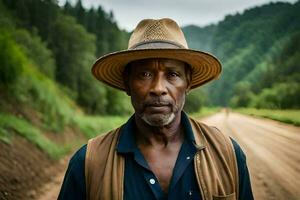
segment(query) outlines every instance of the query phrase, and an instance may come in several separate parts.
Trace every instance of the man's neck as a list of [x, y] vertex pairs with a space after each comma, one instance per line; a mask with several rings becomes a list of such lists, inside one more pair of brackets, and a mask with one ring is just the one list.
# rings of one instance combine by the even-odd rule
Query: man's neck
[[180, 113], [176, 115], [174, 120], [169, 124], [165, 126], [159, 127], [151, 126], [148, 124], [142, 119], [139, 116], [135, 115], [135, 119], [137, 130], [136, 137], [136, 141], [139, 147], [140, 145], [145, 146], [152, 146], [164, 148], [168, 146], [170, 144], [178, 143], [182, 143], [183, 139], [183, 133], [181, 123], [181, 113]]

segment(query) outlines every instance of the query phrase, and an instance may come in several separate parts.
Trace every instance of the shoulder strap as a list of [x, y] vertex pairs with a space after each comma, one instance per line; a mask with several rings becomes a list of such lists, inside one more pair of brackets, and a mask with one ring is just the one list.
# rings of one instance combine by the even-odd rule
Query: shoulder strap
[[85, 162], [86, 193], [88, 200], [110, 199], [113, 200], [122, 200], [123, 196], [123, 190], [124, 164], [124, 159], [122, 156], [118, 155], [115, 149], [117, 144], [120, 133], [120, 128], [119, 128], [108, 133], [89, 140], [87, 146]]
[[234, 148], [230, 138], [221, 132], [215, 127], [211, 127], [190, 118], [191, 123], [198, 149], [198, 151], [195, 157], [195, 170], [198, 182], [203, 196], [205, 200], [210, 200], [214, 197], [232, 197], [227, 199], [238, 199], [238, 174], [237, 163]]

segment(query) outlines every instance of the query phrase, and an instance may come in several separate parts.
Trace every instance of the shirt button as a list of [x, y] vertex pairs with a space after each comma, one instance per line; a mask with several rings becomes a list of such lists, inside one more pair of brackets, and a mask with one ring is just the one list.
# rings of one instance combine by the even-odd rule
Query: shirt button
[[153, 184], [151, 185], [155, 184], [156, 181], [152, 178], [149, 180], [150, 184]]
[[190, 158], [190, 156], [186, 157], [187, 160], [191, 159]]
[[189, 192], [189, 196], [192, 196], [192, 191], [190, 190]]

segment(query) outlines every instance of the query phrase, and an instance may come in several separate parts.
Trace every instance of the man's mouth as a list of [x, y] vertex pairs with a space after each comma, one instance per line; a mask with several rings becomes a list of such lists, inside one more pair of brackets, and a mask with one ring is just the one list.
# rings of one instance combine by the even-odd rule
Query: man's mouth
[[170, 106], [170, 103], [166, 102], [159, 102], [155, 103], [151, 103], [146, 105], [148, 107], [161, 107]]
[[168, 102], [153, 102], [145, 104], [145, 109], [149, 111], [151, 113], [163, 113], [170, 112], [171, 106], [172, 105]]

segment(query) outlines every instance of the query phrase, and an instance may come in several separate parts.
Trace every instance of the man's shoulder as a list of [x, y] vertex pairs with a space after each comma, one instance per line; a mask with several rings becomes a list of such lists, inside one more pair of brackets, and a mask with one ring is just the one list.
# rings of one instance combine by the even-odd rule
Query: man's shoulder
[[199, 120], [189, 116], [188, 118], [189, 118], [190, 123], [194, 125], [195, 126], [196, 126], [201, 129], [211, 129], [209, 130], [213, 129], [213, 130], [218, 132], [221, 133], [221, 132], [217, 127], [209, 125]]
[[100, 144], [107, 141], [107, 142], [112, 140], [113, 138], [118, 137], [119, 137], [119, 133], [121, 128], [122, 128], [123, 125], [119, 127], [106, 132], [99, 135], [88, 140], [88, 144], [87, 145], [94, 143], [98, 143]]
[[207, 139], [210, 138], [214, 138], [218, 140], [220, 142], [227, 142], [227, 144], [230, 140], [229, 141], [229, 136], [224, 133], [217, 128], [217, 127], [209, 125], [193, 118], [189, 117], [189, 120], [192, 127], [192, 129], [195, 135], [195, 137], [200, 137], [200, 139], [204, 139], [207, 143], [208, 142]]
[[192, 121], [194, 121], [194, 123], [198, 124], [199, 127], [203, 130], [207, 132], [208, 130], [211, 137], [212, 135], [210, 134], [212, 134], [217, 137], [225, 138], [232, 144], [236, 158], [238, 162], [245, 163], [246, 161], [246, 156], [242, 149], [237, 141], [228, 135], [222, 132], [221, 130], [214, 126], [209, 125], [200, 121], [196, 120], [192, 118], [189, 119]]
[[79, 163], [83, 163], [85, 160], [87, 148], [88, 144], [92, 141], [103, 142], [106, 140], [110, 140], [109, 139], [114, 137], [115, 133], [116, 135], [117, 133], [120, 128], [120, 127], [113, 129], [107, 132], [100, 134], [99, 135], [92, 138], [88, 140], [87, 144], [85, 144], [78, 149], [73, 155], [70, 160], [69, 164], [73, 166], [73, 165], [77, 165]]
[[[229, 143], [233, 148], [231, 149], [233, 149], [236, 156], [237, 161], [241, 163], [245, 163], [246, 161], [246, 156], [242, 149], [236, 140], [235, 140], [230, 136], [224, 133], [220, 130], [217, 127], [208, 125], [200, 121], [196, 120], [192, 118], [189, 118], [191, 122], [196, 124], [199, 128], [201, 131], [197, 134], [203, 133], [205, 134], [206, 142], [212, 141], [211, 140], [212, 138], [216, 139], [222, 144], [228, 144], [224, 146], [228, 146]], [[224, 145], [219, 145], [222, 146]]]
[[231, 140], [235, 151], [236, 157], [238, 161], [238, 162], [245, 163], [246, 163], [246, 156], [242, 149], [238, 143], [237, 141], [230, 137]]
[[69, 162], [69, 168], [70, 170], [75, 172], [75, 171], [77, 172], [78, 170], [84, 162], [85, 161], [85, 157], [87, 145], [86, 144], [84, 145], [76, 151], [72, 157], [71, 158]]

